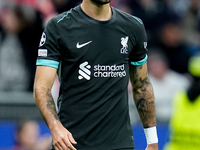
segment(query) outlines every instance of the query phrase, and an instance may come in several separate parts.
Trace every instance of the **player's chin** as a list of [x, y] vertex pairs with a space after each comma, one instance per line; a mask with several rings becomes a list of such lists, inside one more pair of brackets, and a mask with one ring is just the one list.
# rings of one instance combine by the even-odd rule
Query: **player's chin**
[[102, 5], [107, 4], [111, 2], [111, 0], [90, 0], [98, 4]]

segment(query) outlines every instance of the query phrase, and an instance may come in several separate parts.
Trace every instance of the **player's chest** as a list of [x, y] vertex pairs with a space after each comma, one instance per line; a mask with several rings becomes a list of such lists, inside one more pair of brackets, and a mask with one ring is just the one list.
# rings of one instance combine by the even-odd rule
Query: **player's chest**
[[134, 39], [127, 33], [126, 32], [115, 29], [109, 28], [104, 29], [100, 28], [92, 28], [91, 26], [91, 29], [86, 28], [80, 29], [76, 29], [72, 30], [63, 37], [64, 41], [62, 41], [63, 45], [62, 45], [65, 57], [65, 58], [74, 59], [84, 58], [91, 59], [102, 59], [117, 60], [115, 59], [122, 60], [127, 60], [129, 57], [130, 52], [134, 49]]

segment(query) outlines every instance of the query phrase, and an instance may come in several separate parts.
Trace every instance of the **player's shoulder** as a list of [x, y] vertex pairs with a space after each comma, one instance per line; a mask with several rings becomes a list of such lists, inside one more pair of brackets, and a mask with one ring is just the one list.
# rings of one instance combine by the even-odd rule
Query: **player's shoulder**
[[128, 23], [132, 25], [134, 24], [138, 26], [143, 26], [143, 22], [140, 18], [130, 14], [118, 9], [113, 7], [112, 9], [116, 12], [117, 16], [117, 19], [120, 21], [126, 21], [124, 22]]
[[47, 23], [50, 24], [61, 24], [59, 23], [63, 24], [61, 23], [67, 23], [64, 21], [70, 21], [71, 18], [75, 16], [78, 10], [78, 6], [77, 6], [73, 8], [72, 8], [69, 10], [57, 15], [57, 16], [54, 17], [50, 19], [51, 20]]

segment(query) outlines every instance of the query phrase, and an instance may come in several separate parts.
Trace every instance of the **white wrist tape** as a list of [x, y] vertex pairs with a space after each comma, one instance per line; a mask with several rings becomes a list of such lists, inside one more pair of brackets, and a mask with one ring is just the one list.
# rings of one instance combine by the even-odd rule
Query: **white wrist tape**
[[158, 143], [157, 130], [155, 126], [154, 127], [146, 128], [145, 127], [144, 131], [146, 137], [147, 143], [148, 144]]

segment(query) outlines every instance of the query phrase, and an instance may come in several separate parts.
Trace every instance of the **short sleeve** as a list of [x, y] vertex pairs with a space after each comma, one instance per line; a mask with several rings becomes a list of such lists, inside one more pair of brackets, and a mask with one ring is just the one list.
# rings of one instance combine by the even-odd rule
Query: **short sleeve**
[[52, 20], [49, 21], [44, 31], [40, 40], [38, 51], [38, 56], [36, 64], [38, 66], [47, 66], [55, 68], [58, 68], [60, 62], [61, 56], [61, 51], [60, 44], [61, 46], [60, 39], [60, 35], [58, 32], [56, 20], [55, 22], [53, 18]]
[[142, 22], [139, 18], [135, 18], [137, 21], [137, 23], [134, 28], [135, 28], [135, 32], [134, 30], [135, 35], [135, 39], [136, 43], [134, 47], [129, 56], [129, 60], [131, 65], [140, 65], [144, 64], [147, 60], [148, 56], [147, 55], [147, 37], [146, 32], [144, 26]]

